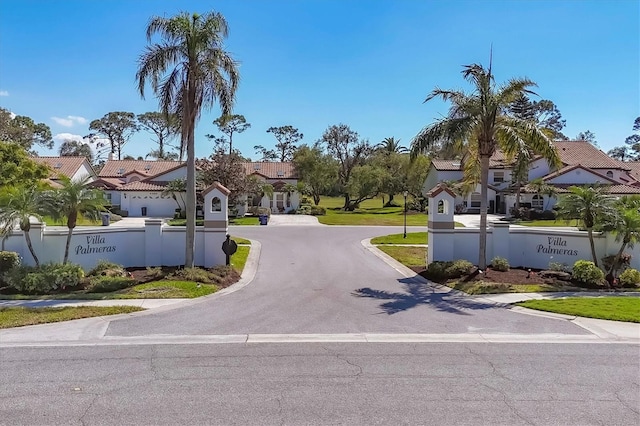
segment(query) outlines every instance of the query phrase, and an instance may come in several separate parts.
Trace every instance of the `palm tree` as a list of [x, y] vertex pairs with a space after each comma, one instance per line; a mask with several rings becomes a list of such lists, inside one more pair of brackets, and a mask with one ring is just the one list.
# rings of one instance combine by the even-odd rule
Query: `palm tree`
[[463, 67], [463, 78], [474, 85], [474, 91], [470, 93], [454, 90], [444, 90], [437, 88], [430, 93], [425, 102], [438, 98], [452, 103], [448, 116], [422, 129], [413, 139], [411, 153], [414, 158], [420, 153], [427, 152], [435, 146], [444, 143], [446, 149], [461, 153], [466, 151], [465, 170], [465, 179], [481, 185], [479, 257], [478, 267], [482, 269], [486, 267], [487, 204], [489, 161], [498, 148], [511, 158], [524, 150], [528, 149], [543, 156], [554, 166], [560, 162], [553, 143], [536, 123], [508, 115], [508, 109], [512, 102], [521, 95], [533, 93], [528, 88], [536, 85], [533, 81], [526, 79], [512, 79], [500, 87], [496, 87], [491, 69], [485, 69], [482, 65], [474, 64]]
[[[185, 210], [185, 206], [184, 199], [182, 194], [186, 191], [186, 182], [183, 178], [179, 178], [168, 182], [165, 188], [162, 193], [163, 197], [164, 196], [168, 195], [172, 197], [178, 206], [179, 210]], [[182, 204], [178, 201], [177, 196], [179, 196]]]
[[[161, 111], [166, 114], [176, 114], [181, 120], [181, 142], [186, 147], [187, 155], [186, 204], [186, 242], [185, 267], [194, 267], [195, 233], [195, 209], [196, 199], [194, 133], [196, 123], [200, 117], [203, 107], [211, 108], [217, 101], [220, 105], [223, 115], [231, 114], [239, 78], [237, 63], [225, 49], [223, 43], [228, 34], [228, 27], [225, 19], [220, 13], [210, 12], [202, 15], [183, 12], [173, 17], [153, 17], [148, 24], [146, 33], [149, 44], [139, 60], [139, 66], [136, 76], [140, 93], [144, 99], [145, 84], [149, 81], [152, 89], [159, 99]], [[162, 41], [158, 43], [151, 43], [154, 35], [161, 35]]]
[[34, 185], [25, 188], [17, 187], [6, 188], [0, 196], [0, 223], [3, 224], [3, 233], [10, 233], [15, 223], [18, 223], [20, 228], [23, 232], [28, 248], [37, 267], [41, 264], [34, 250], [29, 233], [31, 226], [31, 218], [34, 217], [42, 222], [45, 215], [52, 214], [54, 211], [49, 199], [38, 186]]
[[394, 137], [386, 137], [383, 141], [379, 143], [374, 147], [376, 151], [382, 152], [386, 154], [401, 153], [407, 153], [408, 149], [405, 147], [400, 145], [400, 140], [396, 140]]
[[74, 180], [67, 178], [61, 180], [62, 187], [47, 194], [51, 199], [51, 204], [55, 205], [54, 218], [65, 218], [68, 230], [63, 261], [66, 265], [68, 261], [70, 242], [79, 216], [83, 216], [89, 219], [96, 220], [100, 219], [100, 213], [105, 210], [106, 200], [101, 190], [88, 188], [88, 185], [91, 181], [91, 177], [88, 176], [82, 179]]
[[588, 233], [592, 257], [594, 264], [598, 267], [598, 263], [593, 236], [593, 231], [595, 227], [603, 223], [608, 219], [614, 217], [613, 203], [614, 199], [607, 192], [606, 187], [597, 185], [591, 186], [573, 186], [569, 188], [569, 193], [560, 198], [558, 205], [558, 217], [569, 220], [574, 219], [581, 220]]
[[615, 233], [617, 242], [623, 242], [610, 267], [609, 274], [613, 274], [614, 270], [618, 268], [622, 256], [624, 251], [627, 247], [633, 248], [636, 242], [640, 241], [640, 196], [635, 195], [631, 196], [624, 196], [617, 200], [615, 204], [617, 211], [615, 218], [611, 223], [611, 231]]
[[526, 189], [530, 191], [533, 191], [539, 198], [542, 194], [546, 194], [549, 190], [549, 186], [551, 186], [541, 178], [538, 178], [533, 180], [526, 185]]

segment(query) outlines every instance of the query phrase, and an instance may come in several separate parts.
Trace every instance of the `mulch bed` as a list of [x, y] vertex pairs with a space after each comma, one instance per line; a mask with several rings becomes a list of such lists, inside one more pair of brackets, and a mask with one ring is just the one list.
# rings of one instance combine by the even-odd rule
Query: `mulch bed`
[[[172, 266], [174, 267], [162, 267], [162, 276], [152, 273], [146, 268], [125, 268], [130, 275], [138, 284], [142, 284], [154, 281], [159, 281], [163, 279], [167, 279], [169, 275], [182, 267]], [[211, 282], [211, 284], [215, 284], [220, 288], [225, 288], [239, 281], [240, 277], [237, 271], [232, 268], [230, 268], [226, 275], [222, 279], [221, 281]]]
[[[511, 268], [507, 271], [499, 271], [489, 268], [481, 273], [477, 270], [470, 275], [454, 280], [459, 281], [471, 282], [476, 281], [491, 282], [499, 284], [555, 284], [555, 279], [543, 278], [540, 274], [541, 270], [531, 269], [532, 270], [521, 268]], [[411, 268], [418, 274], [428, 279], [425, 268]]]

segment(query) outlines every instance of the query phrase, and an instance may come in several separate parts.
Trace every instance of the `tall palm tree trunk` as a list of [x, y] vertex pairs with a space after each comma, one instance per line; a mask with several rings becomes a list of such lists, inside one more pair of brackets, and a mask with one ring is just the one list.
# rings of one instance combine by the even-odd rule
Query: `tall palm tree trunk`
[[40, 267], [40, 263], [38, 258], [33, 248], [32, 242], [30, 237], [29, 230], [23, 230], [23, 231], [27, 245], [28, 248], [35, 262], [36, 267]]
[[68, 261], [69, 253], [69, 249], [73, 231], [73, 228], [69, 228], [66, 240], [65, 249], [64, 255], [63, 264], [66, 264]]
[[619, 263], [625, 248], [626, 248], [627, 244], [627, 242], [623, 240], [623, 243], [621, 247], [614, 258], [614, 259], [609, 270], [609, 274], [613, 274], [614, 271]]
[[480, 177], [481, 187], [480, 213], [479, 254], [478, 268], [483, 270], [486, 269], [487, 232], [487, 208], [488, 186], [489, 162], [491, 156], [483, 155], [480, 157], [481, 167], [481, 173]]
[[596, 253], [595, 248], [595, 246], [593, 238], [593, 231], [591, 227], [587, 229], [590, 246], [593, 261], [596, 267], [598, 267], [598, 262]]
[[194, 129], [191, 121], [189, 124], [187, 146], [187, 168], [186, 191], [186, 240], [185, 267], [194, 267], [195, 238], [195, 205], [196, 201], [195, 180], [195, 156]]

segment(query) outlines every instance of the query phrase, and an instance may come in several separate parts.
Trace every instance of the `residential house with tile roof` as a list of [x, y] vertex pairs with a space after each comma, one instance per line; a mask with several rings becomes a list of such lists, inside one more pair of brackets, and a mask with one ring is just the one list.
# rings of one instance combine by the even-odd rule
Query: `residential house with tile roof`
[[89, 175], [91, 181], [95, 180], [97, 176], [87, 158], [83, 156], [63, 156], [57, 157], [45, 156], [43, 157], [31, 157], [36, 162], [45, 165], [49, 168], [50, 172], [48, 179], [49, 183], [54, 187], [60, 187], [60, 180], [62, 176], [73, 180], [81, 180]]
[[[172, 217], [176, 209], [183, 205], [183, 201], [186, 197], [184, 193], [175, 194], [176, 200], [169, 194], [163, 194], [168, 183], [176, 179], [186, 179], [186, 163], [174, 161], [116, 160], [108, 160], [98, 175], [98, 179], [92, 184], [96, 187], [102, 188], [113, 207], [128, 216]], [[242, 203], [235, 208], [241, 216], [248, 212], [251, 205], [255, 205], [270, 208], [275, 213], [283, 213], [298, 207], [300, 198], [297, 193], [287, 193], [285, 185], [289, 183], [296, 185], [298, 180], [292, 163], [261, 162], [263, 163], [243, 163], [247, 176], [253, 175], [262, 182], [270, 184], [275, 188], [273, 196], [254, 197], [248, 194], [241, 197]]]
[[[610, 157], [593, 145], [585, 141], [554, 141], [562, 165], [558, 168], [552, 168], [544, 158], [537, 156], [530, 161], [528, 176], [528, 182], [539, 178], [554, 188], [558, 194], [566, 193], [571, 186], [599, 184], [608, 186], [609, 193], [615, 196], [634, 194], [640, 194], [640, 165], [622, 162]], [[502, 152], [496, 152], [490, 161], [488, 203], [490, 212], [505, 213], [516, 204], [515, 186], [513, 181], [511, 163]], [[433, 160], [423, 189], [425, 193], [440, 182], [447, 181], [459, 182], [463, 179], [462, 163], [457, 160]], [[521, 189], [521, 205], [541, 210], [553, 208], [557, 199], [546, 194], [537, 194], [534, 188], [525, 184]], [[480, 187], [478, 184], [472, 193], [457, 197], [456, 204], [463, 206], [469, 212], [479, 212], [480, 198]]]

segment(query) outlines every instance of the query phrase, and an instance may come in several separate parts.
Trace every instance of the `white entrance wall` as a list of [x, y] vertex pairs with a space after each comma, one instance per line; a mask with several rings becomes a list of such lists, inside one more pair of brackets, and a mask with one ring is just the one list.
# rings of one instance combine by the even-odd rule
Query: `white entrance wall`
[[[92, 226], [75, 228], [70, 242], [69, 261], [80, 265], [86, 270], [93, 268], [99, 260], [107, 260], [129, 267], [166, 266], [180, 266], [185, 264], [186, 236], [186, 227], [170, 226], [160, 219], [146, 219], [143, 226]], [[222, 248], [228, 229], [228, 214], [227, 204], [228, 190], [218, 183], [204, 191], [205, 205], [211, 207], [214, 198], [219, 199], [220, 210], [205, 208], [205, 227], [196, 227], [195, 244], [195, 265], [209, 267], [225, 264], [226, 258]], [[68, 228], [59, 226], [51, 227], [38, 223], [33, 223], [29, 232], [34, 250], [41, 264], [52, 262], [58, 263], [63, 261]], [[23, 265], [36, 265], [28, 248], [22, 231], [16, 229], [5, 241], [5, 250], [17, 252], [21, 256]]]
[[[571, 268], [577, 260], [592, 260], [589, 239], [586, 231], [560, 230], [552, 228], [544, 229], [534, 229], [522, 227], [512, 228], [506, 222], [496, 222], [488, 224], [486, 260], [488, 264], [496, 256], [506, 258], [512, 267], [528, 267], [546, 270], [551, 262], [562, 263]], [[479, 228], [454, 228], [453, 211], [449, 209], [436, 210], [430, 212], [428, 225], [429, 241], [427, 253], [427, 264], [436, 261], [449, 261], [464, 259], [477, 264], [479, 256]], [[600, 264], [603, 257], [616, 253], [621, 246], [611, 234], [594, 233], [594, 241], [597, 258]], [[437, 187], [429, 193], [429, 206], [450, 205], [455, 201], [455, 195], [446, 189]], [[636, 245], [633, 249], [628, 248], [624, 250], [631, 255], [631, 267], [640, 270], [640, 245]]]

